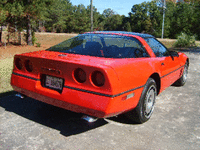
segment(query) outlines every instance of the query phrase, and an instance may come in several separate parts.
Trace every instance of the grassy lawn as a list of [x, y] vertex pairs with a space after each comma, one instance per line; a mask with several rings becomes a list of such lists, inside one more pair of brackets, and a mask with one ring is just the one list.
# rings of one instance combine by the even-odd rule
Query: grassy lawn
[[13, 58], [8, 58], [4, 59], [1, 59], [0, 62], [0, 93], [2, 93], [7, 92], [12, 90], [12, 88], [10, 84], [10, 80], [13, 66]]
[[172, 48], [174, 44], [176, 41], [176, 39], [165, 39], [157, 38], [157, 40], [158, 40], [164, 44], [167, 48]]

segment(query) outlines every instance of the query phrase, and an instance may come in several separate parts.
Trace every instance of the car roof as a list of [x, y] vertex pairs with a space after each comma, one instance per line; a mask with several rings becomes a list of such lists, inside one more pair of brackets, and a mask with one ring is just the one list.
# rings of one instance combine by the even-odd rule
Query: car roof
[[139, 36], [143, 38], [153, 38], [155, 37], [149, 34], [140, 33], [134, 32], [119, 31], [96, 31], [94, 32], [88, 32], [85, 34], [108, 34], [113, 35], [111, 34], [120, 35], [125, 34]]

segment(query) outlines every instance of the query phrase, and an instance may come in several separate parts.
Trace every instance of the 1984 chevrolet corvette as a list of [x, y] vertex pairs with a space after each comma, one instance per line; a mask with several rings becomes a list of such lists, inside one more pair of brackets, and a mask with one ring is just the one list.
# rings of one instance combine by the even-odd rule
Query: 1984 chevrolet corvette
[[11, 80], [11, 84], [14, 90], [22, 94], [27, 96], [61, 108], [99, 118], [104, 118], [118, 115], [123, 113], [128, 117], [138, 123], [143, 123], [150, 119], [154, 108], [155, 100], [156, 96], [166, 88], [173, 84], [177, 86], [183, 86], [187, 79], [189, 60], [187, 56], [180, 52], [170, 51], [152, 35], [139, 33], [115, 31], [100, 31], [96, 32], [90, 32], [82, 34], [65, 41], [46, 50], [14, 55], [14, 65]]

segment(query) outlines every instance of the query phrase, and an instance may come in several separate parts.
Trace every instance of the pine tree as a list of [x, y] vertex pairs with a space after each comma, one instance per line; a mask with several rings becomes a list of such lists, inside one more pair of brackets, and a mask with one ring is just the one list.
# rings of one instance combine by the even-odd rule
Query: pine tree
[[55, 1], [53, 0], [23, 0], [22, 3], [23, 1], [24, 11], [24, 15], [27, 22], [26, 21], [27, 25], [27, 44], [29, 45], [33, 45], [32, 38], [33, 33], [31, 32], [33, 32], [32, 28], [34, 27], [32, 26], [34, 22], [44, 18], [46, 17], [43, 15], [47, 14], [45, 13], [47, 10], [50, 5], [51, 7], [51, 4]]
[[69, 0], [58, 0], [56, 1], [55, 1], [51, 8], [47, 10], [48, 13], [46, 17], [47, 17], [45, 24], [47, 31], [56, 32], [68, 32], [68, 27], [70, 23], [70, 19], [72, 15], [72, 5]]
[[5, 7], [6, 1], [7, 0], [2, 0], [0, 3], [0, 29], [1, 27], [0, 34], [0, 43], [2, 43], [2, 36], [3, 30], [3, 26], [5, 23], [7, 16], [7, 10], [6, 12], [4, 5]]

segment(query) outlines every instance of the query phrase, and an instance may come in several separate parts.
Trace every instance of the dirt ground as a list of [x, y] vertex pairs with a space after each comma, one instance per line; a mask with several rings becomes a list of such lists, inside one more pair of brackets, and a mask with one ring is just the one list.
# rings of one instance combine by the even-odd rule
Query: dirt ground
[[40, 43], [42, 45], [39, 47], [37, 47], [36, 44], [34, 46], [30, 46], [26, 45], [24, 41], [22, 39], [22, 45], [8, 45], [2, 44], [0, 47], [0, 59], [10, 58], [14, 56], [15, 54], [19, 54], [29, 52], [41, 50], [44, 50], [50, 47], [63, 41], [76, 35], [78, 34], [74, 34], [58, 33], [36, 33], [35, 35], [37, 39], [36, 43]]

